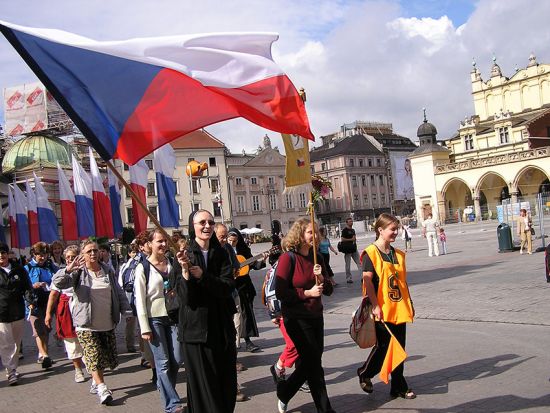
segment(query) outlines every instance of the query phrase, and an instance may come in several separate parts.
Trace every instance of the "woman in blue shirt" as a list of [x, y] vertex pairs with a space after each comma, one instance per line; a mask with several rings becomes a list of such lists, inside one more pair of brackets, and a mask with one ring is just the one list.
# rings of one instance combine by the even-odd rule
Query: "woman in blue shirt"
[[330, 280], [333, 285], [336, 285], [336, 282], [334, 280], [334, 275], [333, 271], [330, 266], [330, 250], [336, 255], [339, 253], [331, 246], [331, 243], [327, 236], [326, 228], [322, 227], [319, 230], [320, 238], [319, 245], [319, 249], [318, 247], [320, 253], [323, 257], [327, 272]]

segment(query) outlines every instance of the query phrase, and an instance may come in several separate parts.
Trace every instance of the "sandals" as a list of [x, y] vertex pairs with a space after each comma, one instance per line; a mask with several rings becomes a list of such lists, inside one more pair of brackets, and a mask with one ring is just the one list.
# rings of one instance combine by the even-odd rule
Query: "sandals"
[[373, 392], [373, 385], [371, 379], [364, 377], [366, 378], [360, 378], [360, 386], [363, 391], [370, 394], [371, 393]]
[[408, 389], [404, 392], [397, 392], [391, 391], [390, 394], [392, 398], [397, 398], [399, 397], [405, 399], [414, 399], [416, 398], [416, 394], [410, 389]]

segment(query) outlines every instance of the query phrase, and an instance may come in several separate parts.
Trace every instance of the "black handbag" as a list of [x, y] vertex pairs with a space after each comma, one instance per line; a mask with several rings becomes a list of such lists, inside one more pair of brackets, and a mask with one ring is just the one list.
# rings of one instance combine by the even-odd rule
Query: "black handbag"
[[179, 316], [180, 302], [179, 297], [175, 288], [171, 288], [166, 290], [164, 295], [165, 301], [165, 305], [168, 316], [173, 323], [178, 323]]
[[355, 253], [357, 251], [357, 247], [355, 243], [350, 241], [342, 241], [338, 242], [337, 247], [338, 251], [345, 254], [351, 253]]

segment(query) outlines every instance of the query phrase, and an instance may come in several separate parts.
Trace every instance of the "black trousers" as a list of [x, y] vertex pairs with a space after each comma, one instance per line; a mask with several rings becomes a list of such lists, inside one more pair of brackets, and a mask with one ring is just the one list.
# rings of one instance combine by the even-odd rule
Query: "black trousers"
[[334, 277], [334, 274], [332, 269], [330, 266], [330, 250], [329, 253], [325, 254], [326, 253], [321, 253], [321, 254], [323, 257], [326, 269], [328, 274], [330, 278]]
[[328, 397], [322, 364], [322, 358], [324, 343], [324, 323], [323, 318], [301, 319], [289, 318], [285, 317], [284, 322], [288, 335], [292, 340], [296, 348], [299, 355], [294, 372], [288, 377], [286, 381], [279, 382], [277, 386], [277, 397], [285, 404], [289, 402], [303, 384], [307, 380], [311, 391], [311, 395], [316, 406], [318, 413], [329, 413], [333, 411]]
[[[370, 379], [380, 372], [385, 357], [387, 352], [391, 336], [384, 326], [381, 322], [375, 322], [375, 327], [377, 340], [377, 344], [372, 350], [364, 364], [358, 370], [359, 379], [366, 378]], [[391, 392], [406, 392], [409, 388], [404, 376], [404, 363], [401, 363], [391, 374]], [[386, 322], [386, 324], [403, 348], [405, 348], [406, 340], [406, 323], [398, 324], [394, 324]]]

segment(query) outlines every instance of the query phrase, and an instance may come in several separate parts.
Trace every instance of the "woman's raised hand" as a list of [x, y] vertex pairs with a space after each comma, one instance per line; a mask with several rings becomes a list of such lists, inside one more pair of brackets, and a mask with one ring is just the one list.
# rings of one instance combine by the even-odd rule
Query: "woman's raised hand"
[[78, 255], [73, 261], [66, 266], [66, 272], [72, 272], [76, 270], [81, 269], [84, 267], [85, 263], [84, 257], [82, 255]]
[[187, 251], [183, 248], [177, 252], [176, 257], [176, 258], [182, 269], [182, 275], [185, 280], [189, 280], [189, 259], [187, 255]]

